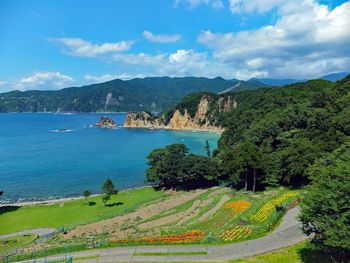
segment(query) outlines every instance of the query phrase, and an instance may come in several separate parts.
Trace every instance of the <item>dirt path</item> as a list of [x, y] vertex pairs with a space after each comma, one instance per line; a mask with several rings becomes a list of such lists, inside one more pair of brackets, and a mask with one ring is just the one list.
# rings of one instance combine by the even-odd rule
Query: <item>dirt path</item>
[[37, 235], [40, 237], [47, 237], [57, 233], [58, 232], [57, 229], [51, 228], [37, 228], [39, 229], [34, 229], [26, 230], [14, 233], [3, 235], [0, 236], [0, 239], [4, 239], [6, 238], [18, 236], [23, 235], [27, 235], [32, 234]]

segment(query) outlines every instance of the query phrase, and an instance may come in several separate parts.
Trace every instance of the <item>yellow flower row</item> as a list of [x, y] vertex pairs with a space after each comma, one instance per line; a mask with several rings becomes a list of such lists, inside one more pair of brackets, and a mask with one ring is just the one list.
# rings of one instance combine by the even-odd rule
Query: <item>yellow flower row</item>
[[236, 225], [233, 229], [225, 231], [220, 237], [225, 241], [229, 241], [238, 240], [242, 238], [246, 237], [250, 235], [252, 231], [250, 227], [241, 225]]
[[240, 201], [235, 201], [227, 203], [224, 206], [224, 208], [231, 209], [233, 209], [234, 214], [237, 215], [243, 212], [248, 209], [251, 205], [251, 202], [243, 200], [238, 200]]
[[299, 193], [295, 192], [287, 192], [289, 193], [285, 193], [278, 197], [272, 200], [265, 204], [260, 208], [258, 212], [251, 217], [252, 220], [260, 223], [266, 220], [273, 212], [275, 208], [275, 206], [279, 205], [289, 198], [297, 195]]

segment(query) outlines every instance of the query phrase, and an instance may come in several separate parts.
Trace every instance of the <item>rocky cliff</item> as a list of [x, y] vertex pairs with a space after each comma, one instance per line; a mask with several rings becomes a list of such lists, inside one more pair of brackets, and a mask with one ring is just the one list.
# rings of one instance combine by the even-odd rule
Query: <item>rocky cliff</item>
[[132, 112], [127, 115], [124, 127], [129, 128], [145, 128], [183, 130], [192, 130], [209, 131], [222, 132], [223, 128], [220, 122], [219, 114], [224, 114], [237, 107], [237, 104], [232, 95], [220, 95], [205, 93], [206, 94], [201, 93], [199, 94], [192, 94], [186, 97], [177, 105], [172, 109], [156, 116], [148, 112], [142, 112], [136, 113]]
[[96, 126], [98, 127], [105, 128], [115, 128], [116, 126], [114, 119], [112, 118], [107, 117], [103, 116], [103, 118], [102, 116], [97, 124], [96, 122]]

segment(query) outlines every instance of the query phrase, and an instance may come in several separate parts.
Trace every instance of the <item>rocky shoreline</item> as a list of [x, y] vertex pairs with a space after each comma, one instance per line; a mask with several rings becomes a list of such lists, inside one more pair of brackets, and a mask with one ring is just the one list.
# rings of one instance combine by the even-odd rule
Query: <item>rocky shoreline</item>
[[220, 133], [221, 134], [224, 130], [216, 120], [213, 120], [213, 111], [215, 110], [219, 113], [225, 113], [232, 109], [237, 107], [236, 101], [230, 96], [219, 98], [215, 103], [209, 95], [203, 95], [200, 99], [198, 104], [194, 113], [190, 113], [187, 108], [177, 109], [158, 116], [152, 114], [152, 113], [144, 111], [140, 112], [129, 112], [124, 123], [124, 128], [136, 128], [157, 129], [178, 130], [199, 131]]

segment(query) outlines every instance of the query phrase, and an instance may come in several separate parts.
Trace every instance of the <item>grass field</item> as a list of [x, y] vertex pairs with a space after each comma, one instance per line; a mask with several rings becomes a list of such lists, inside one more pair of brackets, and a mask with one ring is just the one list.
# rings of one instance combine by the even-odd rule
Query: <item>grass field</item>
[[335, 263], [339, 262], [345, 263], [350, 262], [349, 257], [335, 253], [331, 254], [313, 250], [309, 243], [309, 241], [305, 241], [290, 247], [265, 254], [253, 257], [236, 260], [230, 261], [226, 263]]
[[108, 218], [134, 210], [139, 206], [153, 200], [159, 200], [164, 196], [164, 192], [160, 191], [156, 191], [151, 188], [142, 188], [140, 189], [132, 190], [113, 195], [109, 202], [110, 206], [104, 206], [101, 199], [101, 196], [97, 196], [89, 198], [87, 203], [84, 199], [78, 200], [68, 201], [63, 204], [58, 204], [42, 205], [21, 207], [14, 211], [7, 212], [0, 209], [0, 235], [19, 231], [29, 229], [44, 227], [48, 227], [61, 228], [61, 227], [70, 228], [80, 224], [84, 224]]
[[20, 235], [22, 236], [18, 236], [2, 239], [0, 239], [0, 254], [3, 254], [12, 251], [16, 249], [24, 246], [30, 243], [36, 239], [37, 237], [37, 235]]

